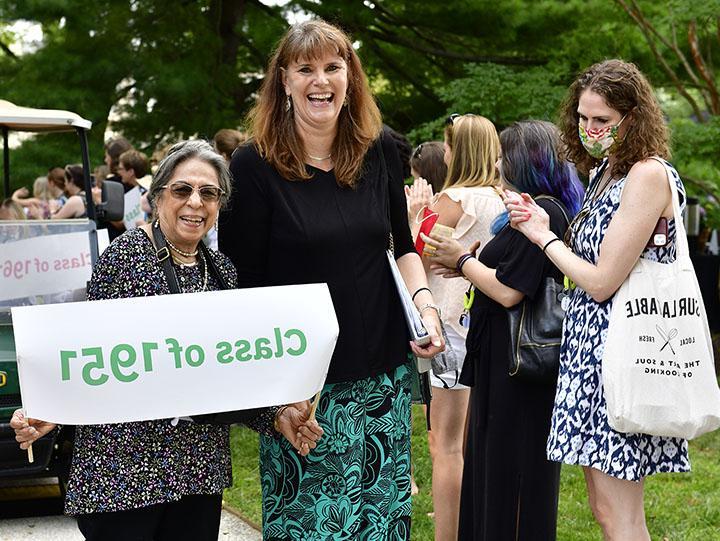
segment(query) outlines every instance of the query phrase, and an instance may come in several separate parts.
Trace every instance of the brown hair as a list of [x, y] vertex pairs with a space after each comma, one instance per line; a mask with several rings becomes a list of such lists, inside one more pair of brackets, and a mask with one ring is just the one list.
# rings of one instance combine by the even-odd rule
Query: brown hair
[[607, 105], [632, 120], [627, 126], [623, 140], [614, 153], [615, 161], [611, 175], [625, 175], [636, 162], [655, 156], [659, 156], [666, 159], [670, 157], [669, 141], [669, 133], [658, 102], [647, 79], [634, 64], [617, 59], [613, 59], [594, 64], [583, 72], [570, 87], [568, 94], [561, 108], [560, 126], [568, 157], [582, 174], [588, 175], [591, 169], [598, 166], [602, 160], [594, 158], [587, 153], [579, 139], [578, 130], [579, 118], [577, 108], [581, 94], [586, 90], [591, 90], [602, 96]]
[[446, 180], [442, 188], [458, 187], [499, 186], [500, 178], [495, 164], [500, 154], [500, 144], [498, 135], [494, 124], [483, 116], [472, 114], [465, 114], [453, 118], [451, 122], [445, 129], [445, 139], [451, 150], [451, 156]]
[[65, 170], [61, 167], [54, 167], [49, 170], [47, 177], [50, 184], [52, 184], [61, 189], [64, 189], [65, 185]]
[[221, 129], [213, 136], [213, 144], [216, 151], [229, 161], [230, 158], [234, 150], [247, 139], [247, 135], [245, 133], [232, 129]]
[[111, 174], [116, 174], [120, 155], [124, 152], [133, 148], [133, 146], [123, 137], [119, 136], [109, 140], [104, 147], [105, 151], [111, 159], [110, 170]]
[[121, 163], [126, 170], [132, 169], [136, 178], [142, 178], [147, 174], [148, 168], [148, 161], [147, 156], [143, 153], [133, 149], [134, 150], [129, 150], [122, 153], [119, 158], [119, 163]]
[[348, 85], [346, 99], [347, 105], [342, 108], [338, 118], [337, 134], [331, 151], [334, 158], [334, 172], [339, 185], [352, 187], [358, 179], [365, 155], [373, 141], [379, 136], [382, 128], [381, 115], [372, 95], [360, 61], [347, 35], [340, 29], [322, 20], [311, 20], [292, 26], [280, 41], [270, 61], [256, 102], [248, 116], [249, 131], [260, 154], [287, 180], [308, 180], [312, 176], [306, 169], [305, 156], [300, 139], [296, 131], [293, 112], [285, 110], [286, 96], [284, 90], [282, 72], [290, 63], [300, 60], [317, 59], [327, 52], [340, 55], [347, 64]]
[[432, 186], [434, 193], [438, 193], [442, 190], [447, 174], [447, 166], [444, 161], [444, 148], [442, 142], [434, 141], [424, 142], [414, 149], [410, 158], [410, 166], [412, 170], [416, 171], [418, 175], [428, 181]]

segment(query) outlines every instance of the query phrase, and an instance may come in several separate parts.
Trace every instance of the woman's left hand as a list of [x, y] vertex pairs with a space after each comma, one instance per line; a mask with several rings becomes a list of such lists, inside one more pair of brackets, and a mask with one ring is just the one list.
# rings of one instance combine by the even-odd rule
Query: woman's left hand
[[455, 268], [458, 260], [466, 251], [457, 240], [450, 238], [431, 237], [424, 234], [420, 233], [422, 240], [428, 245], [436, 249], [430, 256], [432, 264], [439, 265], [450, 268]]
[[314, 418], [309, 418], [311, 409], [310, 402], [306, 400], [302, 402], [291, 404], [284, 408], [277, 417], [277, 426], [282, 434], [295, 448], [301, 456], [307, 456], [316, 446], [318, 441], [323, 434], [323, 430]]
[[431, 358], [445, 350], [445, 344], [442, 334], [440, 320], [437, 312], [431, 308], [426, 308], [421, 315], [424, 325], [430, 336], [430, 342], [424, 346], [420, 346], [411, 341], [410, 344], [412, 350], [415, 355], [422, 358]]

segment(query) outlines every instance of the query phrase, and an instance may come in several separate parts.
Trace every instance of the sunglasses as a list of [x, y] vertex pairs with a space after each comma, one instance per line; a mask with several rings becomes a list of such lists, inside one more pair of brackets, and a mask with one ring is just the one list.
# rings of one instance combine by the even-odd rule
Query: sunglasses
[[[179, 181], [162, 187], [161, 189], [167, 189], [174, 198], [180, 200], [185, 200], [189, 199], [196, 189], [195, 187], [187, 183]], [[202, 201], [205, 203], [217, 203], [226, 192], [217, 186], [205, 185], [197, 188], [198, 192]]]
[[422, 157], [422, 153], [423, 147], [425, 143], [420, 143], [413, 152], [412, 154], [412, 158], [420, 160]]
[[446, 118], [445, 122], [445, 126], [451, 126], [453, 125], [455, 120], [462, 115], [457, 113], [452, 113]]

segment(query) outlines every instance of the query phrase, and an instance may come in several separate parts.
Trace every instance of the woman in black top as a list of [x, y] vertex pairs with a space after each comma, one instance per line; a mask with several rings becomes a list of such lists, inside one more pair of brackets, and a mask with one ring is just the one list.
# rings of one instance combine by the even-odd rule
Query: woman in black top
[[[556, 385], [523, 381], [509, 375], [509, 329], [506, 309], [520, 303], [526, 296], [533, 299], [548, 275], [561, 282], [562, 276], [539, 248], [509, 226], [507, 212], [499, 216], [492, 228], [496, 235], [482, 250], [477, 259], [469, 258], [458, 270], [475, 285], [475, 298], [471, 309], [466, 359], [460, 381], [473, 387], [470, 399], [461, 499], [459, 539], [471, 541], [555, 540], [560, 465], [546, 459], [545, 452]], [[561, 156], [558, 131], [551, 123], [536, 121], [527, 121], [511, 125], [500, 134], [502, 158], [497, 163], [504, 185], [537, 196], [552, 196], [555, 201], [544, 198], [535, 201], [549, 213], [552, 230], [561, 237], [568, 225], [559, 204], [572, 216], [577, 212], [583, 192], [572, 165]], [[438, 246], [433, 267], [441, 274], [455, 275], [457, 264], [464, 259], [462, 247], [454, 240], [438, 242], [429, 239], [430, 243]]]
[[323, 21], [309, 21], [292, 27], [281, 41], [269, 65], [258, 99], [249, 119], [252, 140], [234, 153], [231, 164], [235, 192], [219, 236], [220, 248], [236, 264], [240, 287], [327, 282], [341, 329], [316, 417], [325, 434], [318, 446], [306, 459], [297, 456], [291, 447], [270, 438], [261, 437], [264, 540], [282, 540], [312, 538], [377, 539], [409, 539], [410, 515], [410, 373], [408, 335], [385, 253], [389, 233], [393, 233], [396, 261], [432, 336], [432, 343], [422, 349], [413, 344], [414, 353], [428, 357], [442, 350], [439, 320], [418, 255], [414, 251], [408, 227], [400, 161], [393, 140], [382, 131], [380, 114], [371, 95], [359, 59], [345, 33]]

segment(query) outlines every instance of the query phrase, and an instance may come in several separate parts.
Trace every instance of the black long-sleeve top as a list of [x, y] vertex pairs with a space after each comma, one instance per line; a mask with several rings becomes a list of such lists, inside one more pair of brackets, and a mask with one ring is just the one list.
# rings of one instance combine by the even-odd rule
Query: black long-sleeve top
[[[255, 146], [249, 143], [235, 151], [230, 167], [234, 179], [232, 198], [220, 224], [219, 248], [236, 265], [239, 287], [273, 286], [324, 282], [328, 284], [339, 324], [339, 337], [330, 366], [327, 382], [353, 381], [389, 371], [406, 361], [409, 340], [399, 300], [385, 255], [391, 222], [396, 259], [414, 250], [408, 225], [401, 164], [394, 142], [384, 133], [381, 140], [389, 178], [388, 184], [381, 177], [381, 162], [377, 145], [372, 145], [366, 155], [361, 177], [355, 188], [339, 187], [333, 173], [307, 166], [313, 177], [306, 181], [290, 181], [284, 178], [260, 156]], [[268, 309], [283, 310], [282, 305]], [[388, 186], [390, 207], [388, 219]]]

